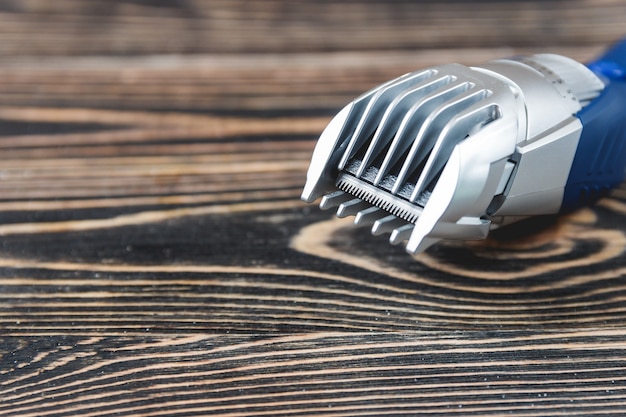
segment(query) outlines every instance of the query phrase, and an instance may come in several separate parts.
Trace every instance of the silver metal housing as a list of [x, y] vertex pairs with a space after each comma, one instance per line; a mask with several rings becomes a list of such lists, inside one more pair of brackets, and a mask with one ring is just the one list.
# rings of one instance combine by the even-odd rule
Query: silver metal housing
[[582, 126], [574, 114], [602, 91], [603, 84], [593, 73], [577, 62], [557, 55], [536, 55], [531, 57], [496, 61], [480, 67], [468, 67], [457, 64], [443, 65], [407, 74], [371, 90], [349, 104], [334, 117], [322, 134], [314, 151], [302, 197], [308, 203], [322, 196], [321, 209], [336, 208], [338, 217], [355, 216], [355, 224], [372, 226], [372, 234], [391, 233], [390, 242], [395, 245], [407, 240], [406, 248], [409, 253], [421, 252], [440, 239], [481, 239], [486, 237], [490, 229], [530, 215], [556, 213], [560, 207], [565, 185]]

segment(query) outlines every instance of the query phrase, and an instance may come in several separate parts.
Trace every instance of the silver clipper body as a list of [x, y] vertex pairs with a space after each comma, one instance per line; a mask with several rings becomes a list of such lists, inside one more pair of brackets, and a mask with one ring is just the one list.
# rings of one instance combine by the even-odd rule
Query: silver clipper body
[[499, 60], [472, 67], [457, 64], [441, 65], [404, 75], [373, 89], [351, 102], [334, 117], [320, 137], [313, 154], [302, 196], [303, 201], [312, 202], [321, 197], [321, 209], [335, 208], [339, 217], [354, 216], [355, 225], [371, 227], [373, 235], [390, 233], [390, 244], [405, 243], [408, 253], [419, 253], [441, 239], [483, 239], [493, 229], [532, 215], [554, 214], [562, 210], [565, 190], [584, 125], [577, 114], [602, 94], [607, 81], [583, 64], [559, 55], [541, 54], [530, 56]]

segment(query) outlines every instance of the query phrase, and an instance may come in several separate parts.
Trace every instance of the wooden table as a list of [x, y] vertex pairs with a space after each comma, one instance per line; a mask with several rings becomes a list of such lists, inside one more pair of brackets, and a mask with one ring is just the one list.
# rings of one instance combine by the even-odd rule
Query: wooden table
[[618, 1], [467, 2], [143, 1], [32, 1], [0, 3], [0, 416], [329, 415], [614, 415], [626, 413], [626, 187], [596, 206], [565, 217], [542, 219], [506, 230], [481, 243], [443, 243], [414, 258], [329, 213], [298, 201], [314, 141], [332, 115], [353, 97], [384, 80], [427, 65], [455, 61], [469, 64], [519, 52], [552, 50], [585, 60], [622, 35], [626, 6]]

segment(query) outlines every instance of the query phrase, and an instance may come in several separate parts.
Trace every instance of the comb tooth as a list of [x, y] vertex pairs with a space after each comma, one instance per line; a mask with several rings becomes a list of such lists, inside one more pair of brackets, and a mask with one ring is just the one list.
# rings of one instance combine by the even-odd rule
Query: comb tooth
[[405, 114], [409, 110], [416, 98], [416, 93], [421, 93], [424, 88], [424, 84], [431, 84], [430, 79], [433, 73], [430, 69], [421, 73], [415, 79], [416, 85], [404, 91], [390, 103], [382, 117], [379, 125], [369, 145], [356, 174], [359, 178], [364, 174], [373, 161], [383, 149], [393, 138]]
[[468, 82], [457, 82], [451, 84], [448, 88], [430, 97], [427, 104], [425, 103], [422, 110], [429, 115], [423, 120], [416, 138], [411, 147], [403, 164], [391, 193], [397, 193], [408, 177], [419, 163], [429, 155], [435, 143], [437, 135], [432, 132], [440, 129], [446, 125], [440, 126], [436, 125], [436, 117], [440, 112], [440, 107], [449, 100], [457, 96], [470, 88], [471, 84]]
[[453, 151], [454, 147], [466, 137], [471, 132], [474, 127], [484, 125], [494, 120], [494, 116], [497, 112], [494, 105], [492, 105], [468, 112], [458, 108], [461, 106], [470, 106], [486, 96], [486, 91], [480, 91], [472, 96], [466, 97], [466, 102], [457, 102], [448, 109], [453, 115], [449, 123], [449, 127], [443, 131], [439, 138], [438, 138], [410, 197], [410, 202], [415, 202], [431, 181], [433, 181], [445, 165]]
[[474, 126], [484, 123], [486, 118], [484, 112], [478, 111], [468, 113], [468, 109], [474, 104], [482, 100], [488, 93], [484, 90], [470, 90], [439, 107], [433, 114], [433, 123], [440, 134], [432, 134], [436, 138], [431, 152], [425, 164], [411, 196], [411, 201], [415, 201], [432, 180], [436, 177], [451, 155], [453, 148], [469, 134]]
[[339, 170], [344, 170], [350, 159], [357, 151], [370, 137], [377, 127], [385, 111], [389, 105], [400, 93], [421, 80], [426, 75], [432, 74], [432, 71], [422, 72], [410, 73], [396, 79], [374, 90], [367, 99], [367, 104], [362, 112], [361, 117], [338, 165]]
[[396, 228], [392, 232], [389, 241], [392, 245], [397, 245], [401, 243], [406, 240], [408, 240], [414, 228], [414, 224], [406, 224], [406, 225]]
[[380, 235], [384, 233], [390, 232], [394, 229], [406, 223], [406, 222], [392, 215], [390, 215], [375, 221], [372, 227], [372, 235]]
[[342, 191], [336, 191], [329, 194], [325, 195], [322, 199], [320, 203], [320, 209], [325, 210], [341, 205], [340, 204], [349, 200], [353, 198], [352, 196]]
[[370, 205], [358, 198], [354, 198], [354, 199], [341, 203], [338, 208], [336, 215], [341, 218], [356, 214], [360, 211], [364, 209]]
[[374, 181], [374, 186], [379, 184], [414, 141], [422, 121], [426, 118], [428, 112], [421, 109], [427, 107], [433, 96], [437, 95], [436, 91], [441, 88], [453, 82], [453, 77], [446, 75], [422, 86], [420, 89], [416, 89], [411, 97], [413, 104], [405, 113], [404, 117], [400, 123], [395, 136], [391, 143], [388, 151]]
[[371, 207], [357, 213], [354, 220], [354, 224], [358, 226], [363, 226], [370, 225], [374, 223], [376, 219], [380, 218], [382, 211], [377, 207]]

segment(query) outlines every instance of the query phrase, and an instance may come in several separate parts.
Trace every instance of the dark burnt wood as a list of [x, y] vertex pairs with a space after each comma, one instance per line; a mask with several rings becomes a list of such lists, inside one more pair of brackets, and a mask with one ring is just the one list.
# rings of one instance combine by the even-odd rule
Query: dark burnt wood
[[402, 249], [298, 200], [316, 137], [342, 105], [369, 87], [408, 71], [434, 64], [455, 61], [469, 64], [521, 52], [550, 50], [586, 60], [623, 34], [626, 5], [617, 1], [454, 2], [364, 1], [29, 1], [0, 3], [0, 415], [13, 416], [356, 415], [620, 415], [626, 410], [626, 188], [620, 189], [595, 207], [557, 218], [537, 219], [497, 233], [483, 243], [441, 243], [422, 255], [410, 258]]

